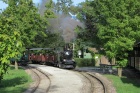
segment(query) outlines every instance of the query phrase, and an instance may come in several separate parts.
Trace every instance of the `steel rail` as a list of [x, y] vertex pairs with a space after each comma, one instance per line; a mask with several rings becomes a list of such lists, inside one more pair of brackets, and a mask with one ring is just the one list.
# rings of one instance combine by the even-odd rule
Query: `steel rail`
[[36, 91], [39, 87], [39, 86], [41, 83], [41, 74], [45, 76], [49, 81], [48, 87], [46, 87], [45, 91], [46, 89], [46, 93], [49, 91], [51, 83], [51, 81], [47, 73], [42, 72], [41, 70], [31, 66], [27, 66], [22, 68], [30, 70], [33, 74], [34, 74], [36, 79], [35, 82], [32, 83], [35, 83], [34, 87], [29, 87], [29, 89], [28, 89], [23, 93], [36, 93]]
[[[107, 89], [106, 85], [104, 81], [94, 74], [93, 73], [82, 70], [74, 70], [76, 69], [72, 70], [78, 72], [81, 74], [81, 72], [82, 72], [92, 77], [93, 78], [94, 78], [101, 83], [101, 84], [103, 88], [104, 93], [108, 93], [107, 90]], [[86, 78], [90, 78], [88, 77], [86, 76]], [[82, 75], [83, 75], [83, 74], [82, 73]], [[93, 85], [92, 84], [92, 86], [93, 86]], [[94, 93], [94, 92], [93, 91], [93, 93]]]
[[107, 93], [107, 89], [105, 84], [100, 78], [93, 74], [91, 74], [93, 73], [85, 72], [92, 77], [96, 78], [102, 85], [104, 90], [104, 93]]

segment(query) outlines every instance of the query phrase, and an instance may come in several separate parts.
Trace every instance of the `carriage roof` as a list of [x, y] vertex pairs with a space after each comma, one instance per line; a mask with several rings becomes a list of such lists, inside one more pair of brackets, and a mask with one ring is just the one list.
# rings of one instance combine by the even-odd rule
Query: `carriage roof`
[[28, 50], [52, 50], [52, 48], [31, 48]]

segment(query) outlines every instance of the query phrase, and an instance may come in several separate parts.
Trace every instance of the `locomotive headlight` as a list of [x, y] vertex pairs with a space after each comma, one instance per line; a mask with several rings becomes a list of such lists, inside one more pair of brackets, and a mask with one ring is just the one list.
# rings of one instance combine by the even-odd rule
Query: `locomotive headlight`
[[66, 55], [69, 55], [69, 52], [66, 52]]
[[66, 61], [66, 59], [63, 59], [63, 61]]

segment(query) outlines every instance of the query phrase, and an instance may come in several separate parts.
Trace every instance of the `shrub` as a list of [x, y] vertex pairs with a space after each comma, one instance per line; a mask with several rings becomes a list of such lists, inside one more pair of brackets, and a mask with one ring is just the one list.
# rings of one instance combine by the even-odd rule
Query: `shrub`
[[77, 66], [81, 67], [88, 66], [95, 66], [95, 60], [91, 58], [75, 58], [75, 60], [77, 64]]

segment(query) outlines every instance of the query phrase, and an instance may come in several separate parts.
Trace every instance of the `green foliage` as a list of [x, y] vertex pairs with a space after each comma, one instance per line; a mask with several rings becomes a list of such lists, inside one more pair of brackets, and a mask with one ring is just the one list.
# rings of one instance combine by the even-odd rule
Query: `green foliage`
[[[34, 47], [52, 47], [50, 48], [57, 47], [61, 42], [59, 41], [64, 41], [59, 37], [61, 36], [57, 33], [54, 33], [49, 29], [51, 24], [49, 22], [51, 21], [49, 20], [56, 17], [53, 11], [53, 4], [52, 0], [49, 1], [51, 2], [46, 3], [46, 9], [44, 13], [44, 16], [40, 16], [42, 17], [40, 18], [44, 17], [45, 23], [47, 24], [44, 24], [44, 27], [47, 27], [44, 29], [45, 33], [44, 36], [41, 35], [43, 34], [39, 34], [35, 37], [35, 41], [36, 41], [33, 46]], [[45, 35], [46, 33], [47, 35], [46, 37]], [[43, 25], [42, 23], [41, 25]]]
[[9, 15], [5, 16], [4, 14], [1, 14], [0, 17], [0, 29], [1, 27], [0, 32], [0, 46], [1, 44], [0, 49], [0, 81], [3, 77], [3, 76], [7, 71], [7, 69], [10, 63], [9, 59], [14, 57], [18, 55], [19, 53], [20, 55], [20, 50], [19, 52], [20, 48], [22, 50], [23, 43], [22, 43], [20, 35], [20, 31], [15, 26], [16, 21], [15, 17], [11, 16], [7, 16]]
[[13, 2], [9, 0], [8, 3], [9, 5], [3, 13], [6, 17], [7, 14], [7, 17], [11, 16], [15, 18], [15, 27], [19, 30], [21, 35], [19, 36], [21, 37], [23, 42], [24, 42], [24, 47], [32, 47], [33, 44], [35, 44], [35, 39], [36, 35], [41, 35], [42, 37], [46, 37], [45, 31], [47, 23], [45, 19], [44, 21], [44, 18], [40, 16], [40, 13], [39, 15], [38, 10], [34, 5], [32, 1], [33, 0], [19, 0], [21, 1], [17, 0]]
[[46, 9], [44, 13], [45, 17], [48, 18], [54, 18], [55, 16], [53, 10], [53, 1], [51, 0], [50, 1], [49, 3], [46, 3], [46, 7], [45, 5]]
[[127, 61], [128, 63], [127, 59], [123, 59], [125, 58], [121, 59], [120, 61], [117, 61], [117, 65], [121, 67], [123, 67], [127, 66]]
[[78, 8], [79, 8], [80, 11], [77, 12], [79, 12], [78, 14], [78, 18], [79, 18], [81, 22], [85, 23], [85, 27], [81, 28], [82, 27], [77, 27], [76, 29], [77, 35], [78, 33], [77, 38], [82, 40], [80, 41], [86, 46], [95, 47], [99, 49], [100, 51], [102, 44], [102, 43], [97, 36], [97, 29], [95, 25], [96, 21], [95, 23], [96, 20], [94, 16], [93, 15], [93, 8], [92, 4], [88, 3], [90, 2], [85, 2], [84, 4], [84, 2], [80, 4]]
[[88, 66], [95, 66], [95, 60], [94, 59], [86, 58], [75, 58], [75, 59], [77, 66], [81, 67]]
[[[88, 36], [87, 38], [92, 42], [94, 46], [96, 46], [104, 51], [103, 53], [109, 57], [110, 59], [115, 58], [118, 63], [118, 65], [123, 67], [126, 66], [127, 62], [127, 58], [128, 54], [127, 52], [133, 49], [134, 43], [136, 43], [136, 41], [140, 40], [140, 31], [139, 22], [140, 24], [140, 11], [139, 13], [140, 7], [140, 1], [138, 0], [132, 1], [134, 0], [112, 0], [114, 1], [107, 0], [103, 0], [105, 1], [99, 0], [89, 1], [87, 0], [85, 4], [81, 7], [83, 7], [83, 13], [86, 17], [85, 22], [87, 23], [85, 33], [90, 34], [94, 39], [90, 39]], [[92, 32], [94, 33], [89, 33]]]
[[75, 45], [74, 50], [74, 57], [77, 57], [78, 53], [77, 54], [78, 50], [82, 50], [84, 46], [84, 44], [83, 44], [81, 39], [76, 39], [74, 43], [74, 47]]
[[46, 40], [46, 43], [49, 47], [54, 48], [63, 46], [65, 43], [63, 39], [60, 35], [59, 33], [48, 33], [48, 38], [50, 39]]
[[61, 12], [65, 14], [68, 14], [68, 12], [70, 8], [68, 7], [72, 6], [72, 2], [73, 4], [72, 0], [57, 0], [57, 3], [55, 5], [55, 9], [57, 13]]
[[[49, 18], [51, 18], [53, 14], [50, 10], [48, 12], [46, 9], [45, 15], [48, 14], [49, 16], [40, 16], [40, 13], [39, 15], [38, 10], [34, 5], [32, 1], [33, 0], [6, 0], [8, 1], [3, 0], [8, 4], [8, 6], [0, 15], [0, 54], [0, 80], [1, 80], [3, 76], [7, 71], [7, 69], [10, 63], [10, 59], [13, 58], [16, 60], [18, 60], [18, 56], [26, 49], [24, 48], [29, 48], [35, 46], [39, 44], [42, 44], [43, 41], [45, 42], [45, 40], [38, 41], [47, 37], [46, 30], [48, 24], [49, 24], [47, 18]], [[44, 17], [48, 17], [46, 18]], [[45, 44], [44, 46], [46, 46]]]

